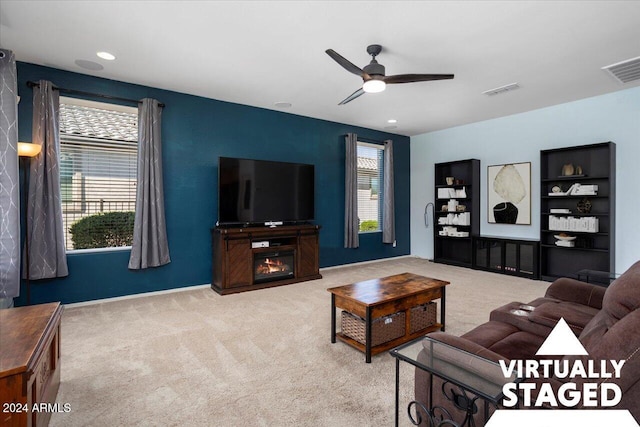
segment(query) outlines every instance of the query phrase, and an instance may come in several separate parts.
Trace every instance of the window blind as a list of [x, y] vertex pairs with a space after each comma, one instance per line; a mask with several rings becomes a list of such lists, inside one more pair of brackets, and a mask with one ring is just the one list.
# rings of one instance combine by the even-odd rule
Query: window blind
[[382, 177], [383, 159], [384, 147], [365, 143], [358, 142], [357, 174], [358, 176], [358, 215], [360, 222], [360, 232], [380, 231], [382, 222]]
[[[73, 100], [64, 102], [60, 102], [60, 175], [66, 250], [127, 246], [131, 245], [136, 194], [137, 144], [137, 109], [102, 103], [90, 103], [82, 100], [82, 105], [72, 104]], [[120, 110], [108, 110], [112, 107]], [[131, 111], [119, 111], [127, 108]]]

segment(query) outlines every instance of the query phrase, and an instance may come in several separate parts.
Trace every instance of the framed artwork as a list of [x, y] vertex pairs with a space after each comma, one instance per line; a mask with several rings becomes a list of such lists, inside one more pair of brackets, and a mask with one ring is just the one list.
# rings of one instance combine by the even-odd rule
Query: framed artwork
[[488, 223], [527, 225], [531, 225], [531, 162], [517, 163], [488, 166], [487, 181], [488, 219]]

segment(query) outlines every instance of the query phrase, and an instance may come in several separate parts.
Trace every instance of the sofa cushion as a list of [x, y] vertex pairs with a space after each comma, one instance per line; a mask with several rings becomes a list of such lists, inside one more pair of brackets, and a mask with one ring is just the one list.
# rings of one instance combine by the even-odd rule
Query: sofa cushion
[[518, 331], [508, 336], [489, 347], [489, 350], [502, 355], [509, 359], [516, 359], [520, 360], [538, 358], [535, 354], [546, 338], [528, 332]]
[[462, 337], [476, 343], [482, 347], [489, 348], [496, 343], [508, 336], [519, 331], [517, 327], [505, 323], [494, 321], [489, 321], [489, 322], [482, 324], [468, 332], [462, 335]]
[[601, 309], [606, 288], [568, 278], [559, 278], [552, 283], [548, 288], [545, 294], [545, 298], [551, 298], [563, 301], [570, 302], [592, 307], [597, 309]]
[[490, 321], [475, 328], [462, 336], [464, 338], [490, 350], [502, 356], [506, 359], [523, 359], [530, 358], [537, 350], [544, 340], [544, 338], [530, 333], [521, 331], [515, 326], [505, 323], [494, 321]]

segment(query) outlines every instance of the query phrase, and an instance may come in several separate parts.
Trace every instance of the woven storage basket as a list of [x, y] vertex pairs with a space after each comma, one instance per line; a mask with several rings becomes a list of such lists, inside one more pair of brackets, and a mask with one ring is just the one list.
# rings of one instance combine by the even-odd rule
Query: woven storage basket
[[412, 334], [435, 324], [436, 320], [437, 302], [430, 302], [425, 304], [415, 307], [410, 310], [410, 333]]
[[[372, 328], [371, 330], [372, 340], [371, 347], [382, 344], [405, 335], [405, 312], [399, 312], [394, 314], [372, 320]], [[365, 320], [346, 311], [342, 311], [341, 322], [342, 333], [362, 344], [365, 344]]]

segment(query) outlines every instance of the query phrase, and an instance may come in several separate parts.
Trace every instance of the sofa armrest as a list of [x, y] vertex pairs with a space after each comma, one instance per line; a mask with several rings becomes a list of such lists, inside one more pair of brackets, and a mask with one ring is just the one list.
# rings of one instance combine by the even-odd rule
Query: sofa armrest
[[602, 302], [606, 289], [601, 286], [588, 283], [569, 278], [559, 278], [550, 285], [546, 292], [545, 297], [580, 304], [598, 309], [602, 309]]
[[441, 342], [468, 352], [470, 353], [497, 363], [500, 360], [504, 360], [508, 362], [506, 358], [470, 340], [443, 332], [434, 332], [427, 335], [428, 337]]

